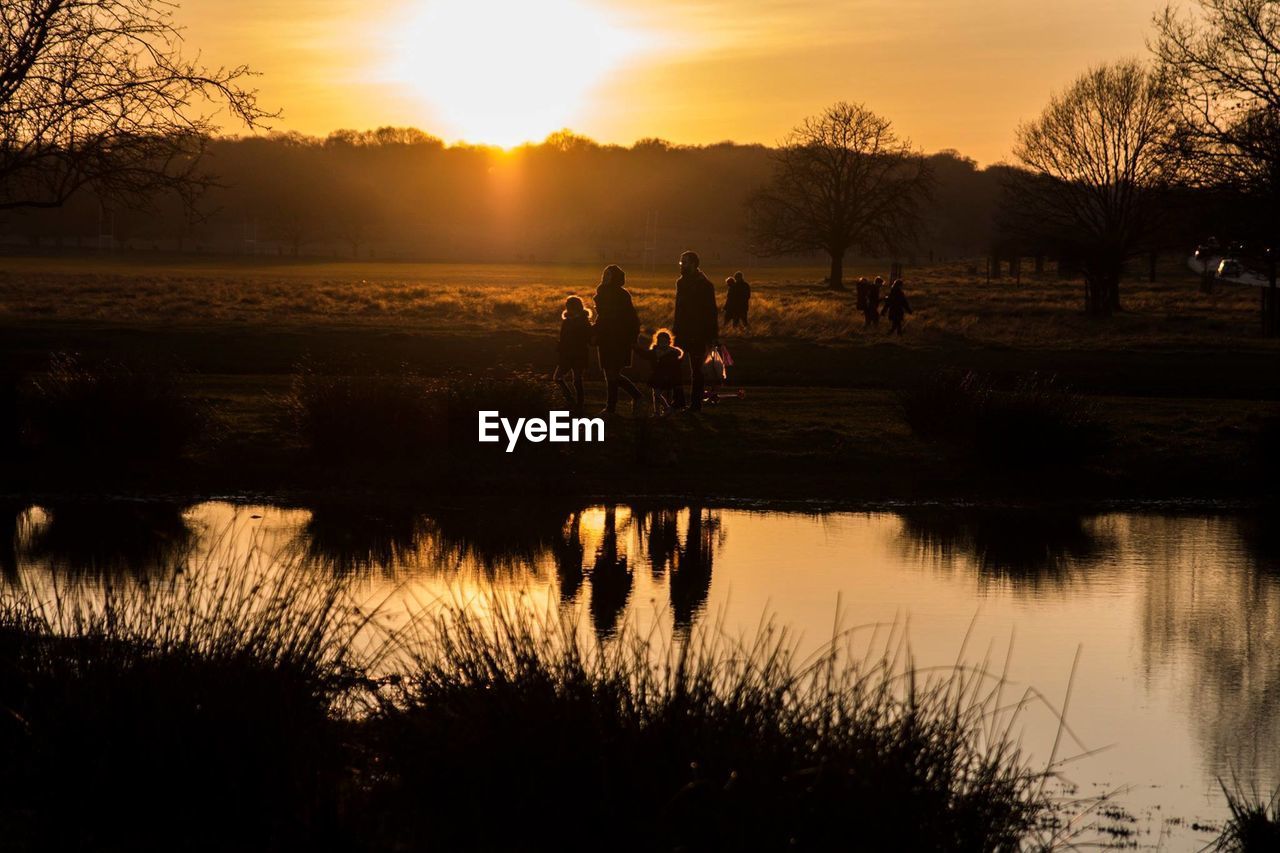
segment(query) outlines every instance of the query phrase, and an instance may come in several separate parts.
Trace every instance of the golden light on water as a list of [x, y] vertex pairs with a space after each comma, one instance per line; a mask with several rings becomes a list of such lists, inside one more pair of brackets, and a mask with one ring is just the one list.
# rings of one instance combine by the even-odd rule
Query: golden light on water
[[506, 147], [537, 140], [579, 119], [589, 93], [653, 42], [653, 36], [624, 25], [603, 10], [576, 0], [553, 0], [516, 4], [494, 0], [440, 0], [405, 9], [391, 40], [381, 78], [405, 89], [431, 110], [433, 130], [449, 138]]

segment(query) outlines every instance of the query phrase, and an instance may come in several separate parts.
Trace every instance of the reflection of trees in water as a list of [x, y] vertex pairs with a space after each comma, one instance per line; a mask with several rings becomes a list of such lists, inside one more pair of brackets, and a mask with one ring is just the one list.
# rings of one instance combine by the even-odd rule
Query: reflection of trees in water
[[436, 562], [456, 565], [471, 563], [487, 571], [526, 571], [536, 573], [540, 564], [558, 545], [570, 512], [563, 507], [545, 503], [524, 505], [488, 504], [430, 512], [425, 518], [426, 538]]
[[901, 511], [902, 537], [916, 553], [948, 565], [959, 557], [971, 560], [984, 580], [1006, 580], [1017, 586], [1038, 587], [1044, 583], [1062, 585], [1072, 578], [1073, 571], [1115, 549], [1114, 537], [1109, 530], [1070, 510], [1048, 510], [1002, 507], [925, 507]]
[[1144, 671], [1148, 678], [1167, 672], [1178, 694], [1184, 698], [1208, 767], [1226, 779], [1238, 772], [1242, 781], [1260, 781], [1265, 791], [1280, 782], [1280, 576], [1262, 569], [1274, 555], [1251, 550], [1257, 530], [1252, 518], [1181, 518], [1141, 517], [1133, 523], [1132, 544], [1139, 553], [1156, 558], [1147, 582], [1141, 608]]
[[338, 574], [364, 574], [375, 572], [390, 575], [400, 566], [412, 560], [418, 551], [425, 529], [424, 516], [415, 509], [399, 506], [373, 506], [362, 504], [328, 504], [312, 506], [308, 520], [299, 531], [296, 542], [303, 559]]
[[17, 543], [16, 554], [19, 562], [44, 562], [53, 570], [97, 578], [124, 575], [136, 577], [159, 577], [181, 570], [192, 553], [196, 538], [179, 504], [106, 500], [99, 502], [66, 502], [44, 506], [44, 519], [20, 525], [16, 533]]
[[633, 582], [627, 554], [619, 548], [616, 505], [606, 505], [602, 531], [591, 572], [591, 590], [589, 610], [595, 630], [599, 636], [611, 636], [616, 630], [619, 618], [625, 608], [632, 588]]

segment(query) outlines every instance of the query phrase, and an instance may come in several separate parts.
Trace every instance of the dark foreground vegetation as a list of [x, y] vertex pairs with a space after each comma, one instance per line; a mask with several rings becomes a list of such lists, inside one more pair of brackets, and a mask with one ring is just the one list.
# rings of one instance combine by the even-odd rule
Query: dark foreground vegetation
[[1234, 853], [1250, 853], [1280, 849], [1280, 790], [1267, 798], [1254, 791], [1247, 791], [1237, 786], [1234, 790], [1224, 785], [1223, 789], [1227, 799], [1231, 816], [1214, 846], [1213, 850]]
[[161, 585], [87, 599], [11, 591], [0, 604], [0, 744], [6, 772], [0, 783], [0, 820], [7, 850], [294, 849], [390, 850], [461, 849], [824, 849], [1005, 850], [1052, 839], [1044, 774], [1028, 767], [1010, 735], [1017, 699], [997, 677], [963, 670], [941, 678], [914, 675], [890, 643], [883, 657], [855, 653], [846, 636], [813, 658], [799, 659], [790, 636], [767, 625], [746, 645], [700, 631], [669, 644], [626, 628], [604, 645], [584, 640], [570, 623], [494, 599], [484, 620], [457, 605], [433, 610], [410, 629], [392, 635], [327, 585], [283, 567], [269, 578], [220, 565]]
[[[1275, 493], [1277, 413], [1273, 402], [1085, 394], [1075, 389], [1078, 380], [1036, 370], [954, 369], [890, 353], [876, 374], [889, 388], [750, 387], [745, 399], [730, 398], [700, 417], [614, 416], [607, 421], [604, 443], [572, 444], [481, 444], [476, 441], [478, 411], [498, 411], [506, 418], [541, 417], [563, 405], [547, 378], [527, 370], [482, 369], [471, 375], [398, 365], [299, 362], [289, 374], [209, 378], [160, 359], [54, 353], [43, 366], [0, 387], [0, 453], [10, 491], [33, 494], [81, 491], [200, 494], [268, 492], [278, 496], [371, 491], [429, 496], [506, 495], [517, 482], [522, 494], [613, 497], [680, 494], [721, 498], [860, 500], [888, 498], [1018, 498], [1037, 493], [1048, 474], [1063, 498], [1253, 499]], [[784, 347], [769, 353], [776, 361], [793, 358]], [[588, 383], [588, 399], [603, 393], [595, 381]], [[492, 346], [484, 340], [453, 346]]]

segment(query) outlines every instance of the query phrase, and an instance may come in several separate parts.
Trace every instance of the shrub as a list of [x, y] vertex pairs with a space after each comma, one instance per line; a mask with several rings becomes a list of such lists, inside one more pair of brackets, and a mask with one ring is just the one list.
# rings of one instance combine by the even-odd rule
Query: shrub
[[332, 460], [366, 460], [376, 458], [400, 458], [408, 454], [421, 454], [439, 440], [437, 418], [425, 381], [412, 372], [358, 375], [336, 375], [317, 372], [305, 365], [294, 376], [284, 407], [293, 429], [304, 445], [316, 456]]
[[1084, 397], [1064, 387], [1053, 377], [1032, 373], [1019, 376], [1011, 384], [1001, 388], [991, 377], [971, 371], [942, 371], [898, 395], [908, 423], [917, 434], [947, 441], [969, 450], [987, 462], [1026, 465], [1047, 465], [1077, 462], [1103, 451], [1107, 432], [1097, 419], [1094, 405]]
[[53, 356], [48, 370], [30, 382], [26, 393], [27, 438], [35, 450], [45, 456], [94, 467], [174, 460], [183, 455], [207, 424], [205, 410], [182, 391], [174, 370], [142, 359], [129, 363], [112, 359], [91, 364], [75, 354], [59, 353]]
[[451, 458], [476, 452], [477, 412], [494, 409], [507, 418], [544, 417], [554, 407], [549, 383], [519, 376], [504, 378], [453, 378], [430, 382], [411, 372], [363, 375], [328, 375], [305, 368], [296, 373], [292, 387], [284, 402], [291, 424], [302, 442], [316, 455], [329, 460], [396, 460], [446, 454]]

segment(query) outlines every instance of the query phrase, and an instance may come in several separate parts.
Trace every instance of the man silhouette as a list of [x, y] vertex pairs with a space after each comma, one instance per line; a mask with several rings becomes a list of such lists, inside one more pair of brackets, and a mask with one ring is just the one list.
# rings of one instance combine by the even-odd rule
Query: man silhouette
[[[714, 283], [699, 269], [700, 259], [696, 252], [686, 251], [680, 257], [681, 274], [676, 284], [675, 314], [673, 328], [677, 346], [681, 347], [691, 375], [691, 398], [689, 407], [691, 411], [701, 411], [704, 388], [702, 366], [710, 347], [718, 341], [718, 311]], [[684, 406], [683, 380], [675, 392], [675, 408]]]

